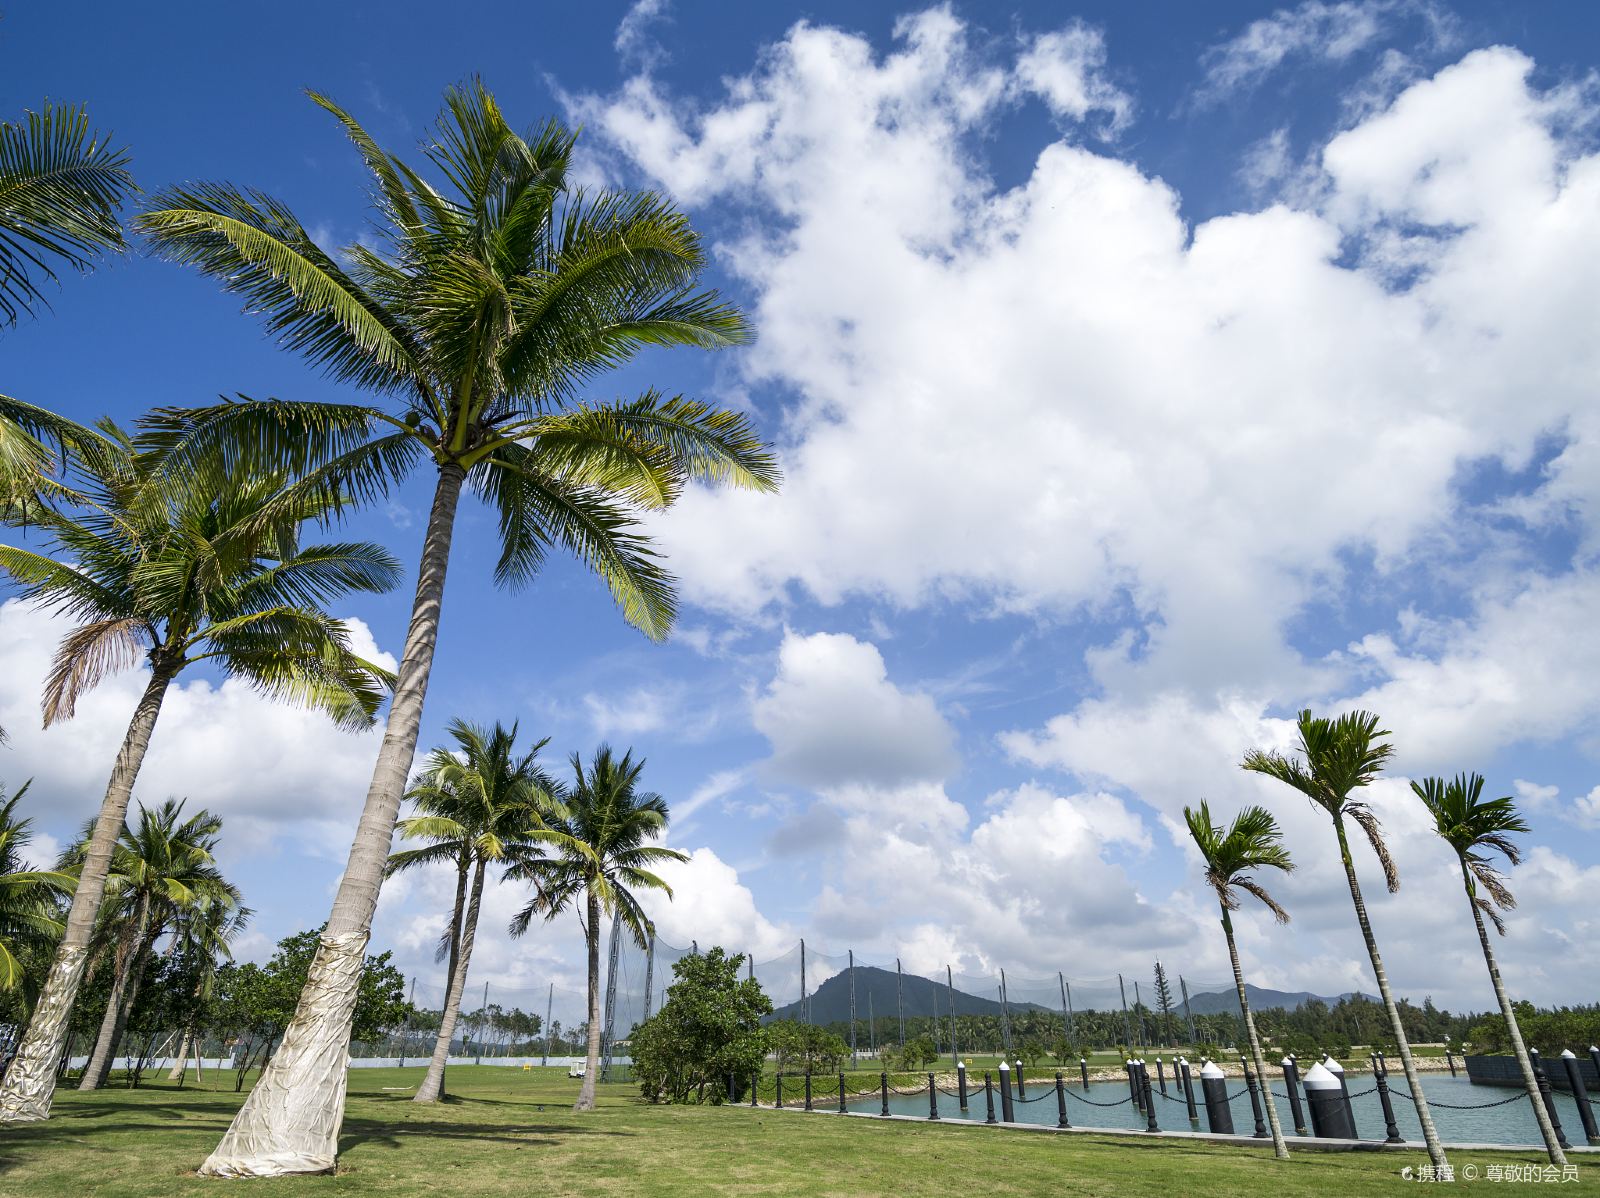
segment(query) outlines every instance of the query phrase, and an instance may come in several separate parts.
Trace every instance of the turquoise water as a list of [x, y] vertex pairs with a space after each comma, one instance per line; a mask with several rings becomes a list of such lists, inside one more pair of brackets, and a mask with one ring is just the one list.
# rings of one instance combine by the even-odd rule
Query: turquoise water
[[[1465, 1078], [1429, 1074], [1422, 1083], [1437, 1130], [1445, 1141], [1536, 1145], [1542, 1143], [1527, 1097], [1519, 1091], [1473, 1085]], [[1146, 1117], [1128, 1102], [1129, 1088], [1125, 1082], [1092, 1082], [1087, 1090], [1069, 1080], [1066, 1086], [1067, 1114], [1072, 1126], [1147, 1129]], [[1383, 1112], [1370, 1075], [1352, 1075], [1349, 1082], [1358, 1137], [1383, 1140], [1385, 1132]], [[1057, 1125], [1058, 1114], [1053, 1075], [1025, 1083], [1029, 1102], [1016, 1102], [1014, 1121]], [[1188, 1130], [1190, 1125], [1179, 1087], [1168, 1078], [1168, 1099], [1163, 1099], [1152, 1072], [1157, 1121], [1163, 1130]], [[1390, 1074], [1391, 1098], [1400, 1135], [1409, 1142], [1421, 1143], [1421, 1132], [1413, 1104], [1404, 1097], [1405, 1081], [1397, 1070]], [[938, 1094], [940, 1118], [985, 1120], [986, 1112], [981, 1074], [970, 1082], [969, 1109], [961, 1112], [954, 1090]], [[1228, 1079], [1235, 1133], [1249, 1135], [1255, 1130], [1250, 1101], [1241, 1078]], [[1581, 1146], [1586, 1140], [1573, 1098], [1558, 1091], [1554, 1098], [1568, 1141]], [[929, 1101], [926, 1085], [918, 1095], [890, 1095], [889, 1113], [928, 1117]], [[1271, 1082], [1285, 1134], [1294, 1135], [1290, 1106], [1281, 1077]], [[832, 1101], [823, 1096], [824, 1079], [816, 1078], [815, 1108], [837, 1110], [837, 1082]], [[851, 1111], [879, 1113], [881, 1097], [851, 1101]], [[1201, 1130], [1209, 1129], [1196, 1078], [1196, 1100]], [[1000, 1118], [1000, 1094], [997, 1080], [994, 1087], [995, 1115]], [[1454, 1106], [1475, 1107], [1490, 1103], [1502, 1104], [1481, 1109], [1457, 1110]], [[786, 1084], [786, 1105], [796, 1105]], [[1094, 1107], [1084, 1100], [1118, 1105]]]

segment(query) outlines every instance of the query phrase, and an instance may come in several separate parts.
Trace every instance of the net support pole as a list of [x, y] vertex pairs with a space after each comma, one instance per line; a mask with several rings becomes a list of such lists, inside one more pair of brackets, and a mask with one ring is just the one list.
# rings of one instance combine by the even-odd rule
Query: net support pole
[[955, 1000], [955, 993], [953, 985], [953, 973], [951, 966], [947, 963], [947, 983], [950, 1009], [951, 1029], [951, 1047], [953, 1063], [959, 1064]]
[[542, 1065], [548, 1065], [551, 1048], [553, 1027], [553, 981], [549, 986], [547, 997], [547, 1013], [545, 1023], [545, 1038], [544, 1051], [541, 1062]]
[[1063, 1018], [1063, 1028], [1064, 1036], [1069, 1044], [1071, 1040], [1071, 1024], [1066, 985], [1063, 972], [1058, 971], [1058, 979], [1063, 1006], [1062, 1010]]
[[601, 1081], [606, 1080], [611, 1065], [616, 995], [619, 967], [621, 925], [620, 913], [614, 917], [609, 941], [607, 982], [605, 995], [602, 1037]]
[[1186, 1021], [1191, 1050], [1196, 1041], [1197, 1037], [1185, 979], [1180, 973], [1180, 989], [1182, 994]]
[[655, 940], [655, 935], [652, 928], [648, 939], [643, 1004], [643, 1019], [647, 1020], [651, 1017], [652, 1007], [653, 972]]
[[905, 1025], [903, 1005], [903, 974], [900, 959], [896, 958], [896, 972], [897, 976], [896, 991], [899, 1045], [903, 1047], [905, 1043]]
[[1126, 1043], [1131, 1051], [1133, 1043], [1132, 1024], [1126, 999], [1125, 984], [1122, 976], [1119, 972], [1118, 977], [1122, 1008], [1124, 1015], [1124, 1023]]
[[800, 941], [800, 993], [801, 1021], [809, 1024], [809, 1006], [807, 994], [806, 963], [806, 955], [805, 942], [802, 937]]
[[849, 999], [849, 1036], [852, 1070], [857, 1065], [857, 1015], [853, 953], [852, 949], [847, 951], [849, 981], [848, 985]]
[[1000, 969], [1000, 996], [1003, 1045], [1007, 1053], [1011, 1052], [1012, 1042], [1005, 971]]

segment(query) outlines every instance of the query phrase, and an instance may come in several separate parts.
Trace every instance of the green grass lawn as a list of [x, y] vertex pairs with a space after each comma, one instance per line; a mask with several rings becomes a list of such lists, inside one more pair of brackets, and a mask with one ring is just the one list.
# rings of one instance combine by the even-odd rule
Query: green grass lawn
[[[452, 1102], [431, 1108], [415, 1107], [404, 1089], [419, 1082], [423, 1069], [353, 1070], [338, 1175], [233, 1183], [200, 1179], [192, 1172], [214, 1145], [239, 1102], [229, 1074], [216, 1078], [217, 1089], [152, 1085], [86, 1094], [63, 1090], [48, 1123], [0, 1129], [0, 1195], [10, 1198], [69, 1198], [214, 1193], [229, 1185], [268, 1195], [703, 1195], [1041, 1195], [1243, 1195], [1336, 1197], [1397, 1192], [1401, 1166], [1425, 1163], [1423, 1153], [1299, 1153], [1285, 1165], [1260, 1149], [1114, 1137], [1072, 1136], [734, 1108], [647, 1106], [626, 1086], [603, 1086], [600, 1110], [580, 1116], [568, 1109], [578, 1086], [557, 1069], [523, 1071], [487, 1066], [451, 1068]], [[1538, 1160], [1536, 1154], [1477, 1154], [1469, 1158], [1479, 1164]], [[1581, 1185], [1600, 1178], [1599, 1162], [1583, 1165]]]

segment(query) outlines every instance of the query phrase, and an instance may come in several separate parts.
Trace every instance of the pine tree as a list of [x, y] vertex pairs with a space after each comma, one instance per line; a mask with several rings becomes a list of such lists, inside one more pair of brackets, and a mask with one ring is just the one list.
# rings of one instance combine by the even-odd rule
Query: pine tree
[[1162, 964], [1158, 960], [1154, 967], [1157, 1006], [1161, 1014], [1161, 1030], [1167, 1045], [1172, 1047], [1175, 1043], [1173, 1030], [1174, 1004], [1169, 982]]

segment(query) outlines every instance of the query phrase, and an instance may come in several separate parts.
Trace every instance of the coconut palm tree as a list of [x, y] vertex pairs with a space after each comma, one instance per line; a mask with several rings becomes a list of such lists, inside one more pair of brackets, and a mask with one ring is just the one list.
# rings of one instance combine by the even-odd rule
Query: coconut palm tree
[[1459, 774], [1452, 780], [1429, 778], [1411, 783], [1411, 788], [1433, 816], [1437, 833], [1455, 852], [1491, 981], [1551, 1163], [1564, 1166], [1566, 1159], [1540, 1093], [1534, 1070], [1501, 976], [1484, 921], [1485, 915], [1502, 937], [1506, 930], [1501, 912], [1515, 908], [1516, 900], [1489, 854], [1500, 853], [1512, 867], [1521, 862], [1521, 849], [1512, 837], [1530, 832], [1511, 797], [1483, 799], [1484, 777], [1476, 774]]
[[570, 551], [605, 580], [627, 619], [654, 638], [666, 636], [674, 616], [673, 582], [634, 521], [639, 512], [669, 505], [692, 478], [770, 490], [778, 481], [774, 461], [743, 415], [652, 392], [615, 403], [579, 403], [585, 385], [650, 346], [722, 347], [744, 341], [748, 329], [738, 312], [698, 286], [706, 254], [684, 215], [655, 193], [583, 192], [568, 181], [576, 135], [554, 122], [519, 136], [481, 83], [451, 89], [420, 169], [381, 148], [358, 122], [324, 96], [311, 97], [341, 123], [373, 177], [379, 245], [355, 244], [338, 258], [325, 252], [288, 207], [262, 193], [217, 183], [175, 189], [157, 197], [138, 225], [161, 254], [209, 273], [267, 319], [268, 329], [334, 378], [377, 396], [383, 405], [241, 401], [172, 417], [186, 435], [211, 439], [206, 459], [216, 476], [269, 463], [374, 496], [420, 467], [429, 471], [433, 489], [414, 601], [385, 737], [306, 994], [271, 1063], [202, 1173], [237, 1175], [325, 1171], [335, 1165], [355, 985], [415, 750], [440, 618], [452, 533], [463, 486], [476, 492], [498, 516], [502, 546], [495, 579], [506, 586], [527, 583], [554, 546]]
[[588, 770], [576, 752], [570, 759], [575, 778], [563, 793], [568, 815], [551, 821], [551, 827], [565, 838], [550, 850], [526, 854], [506, 871], [506, 879], [532, 882], [536, 895], [514, 918], [510, 929], [515, 937], [525, 933], [536, 915], [549, 920], [570, 909], [576, 910], [587, 948], [587, 1024], [586, 1071], [575, 1110], [594, 1109], [601, 1036], [599, 948], [603, 917], [618, 919], [640, 948], [646, 947], [655, 929], [632, 891], [651, 888], [671, 895], [671, 887], [650, 869], [659, 862], [689, 860], [685, 853], [651, 844], [665, 833], [669, 810], [662, 796], [638, 790], [644, 760], [634, 761], [631, 751], [617, 760], [608, 745], [600, 745]]
[[64, 871], [30, 869], [23, 853], [32, 838], [30, 818], [19, 818], [16, 811], [30, 784], [25, 783], [7, 798], [0, 789], [0, 993], [21, 989], [27, 980], [18, 952], [25, 943], [35, 945], [56, 941], [63, 932], [57, 901], [59, 896], [72, 893], [74, 878]]
[[[408, 794], [419, 813], [399, 824], [403, 836], [433, 841], [428, 846], [394, 853], [390, 859], [390, 873], [442, 860], [454, 861], [458, 870], [456, 896], [445, 948], [449, 958], [445, 1004], [429, 1069], [413, 1100], [425, 1104], [442, 1098], [444, 1071], [463, 996], [478, 924], [486, 868], [508, 862], [554, 834], [546, 827], [545, 818], [565, 814], [556, 797], [560, 789], [536, 762], [548, 739], [538, 741], [525, 753], [516, 753], [517, 723], [507, 729], [497, 722], [492, 729], [454, 719], [447, 728], [457, 747], [434, 749], [418, 782]], [[467, 883], [469, 866], [472, 873], [469, 898]]]
[[174, 928], [174, 949], [186, 963], [194, 982], [191, 998], [193, 1003], [168, 1080], [182, 1082], [193, 1047], [197, 1047], [200, 1029], [197, 1020], [214, 993], [217, 970], [224, 963], [233, 959], [232, 942], [248, 925], [254, 914], [251, 908], [227, 901], [203, 901], [177, 910]]
[[[111, 991], [95, 1044], [78, 1088], [92, 1091], [106, 1082], [125, 1024], [137, 1000], [140, 983], [152, 947], [185, 909], [211, 906], [238, 907], [238, 890], [224, 880], [214, 865], [213, 852], [222, 820], [204, 809], [183, 820], [182, 801], [169, 799], [153, 811], [141, 804], [137, 821], [125, 827], [113, 851], [111, 870], [117, 881], [112, 915], [120, 924]], [[81, 839], [63, 857], [62, 868], [81, 870], [94, 829], [92, 820]]]
[[1394, 750], [1376, 714], [1357, 710], [1332, 719], [1314, 716], [1306, 709], [1297, 718], [1299, 741], [1295, 758], [1275, 751], [1252, 750], [1243, 758], [1242, 769], [1276, 779], [1300, 792], [1332, 819], [1341, 861], [1359, 925], [1416, 1109], [1430, 1159], [1436, 1168], [1448, 1163], [1424, 1097], [1410, 1047], [1371, 927], [1348, 843], [1345, 824], [1347, 818], [1362, 830], [1382, 866], [1390, 893], [1399, 890], [1399, 872], [1384, 840], [1378, 817], [1356, 793], [1375, 779]]
[[126, 249], [117, 209], [134, 189], [126, 148], [113, 148], [108, 135], [90, 128], [86, 109], [78, 105], [53, 105], [46, 102], [39, 111], [27, 111], [22, 121], [0, 121], [0, 327], [14, 326], [21, 315], [47, 304], [40, 284], [56, 280], [59, 266], [86, 272], [100, 253]]
[[45, 681], [43, 708], [45, 726], [72, 717], [78, 698], [113, 673], [145, 662], [149, 674], [119, 750], [85, 855], [63, 936], [17, 1056], [0, 1085], [0, 1123], [48, 1117], [55, 1071], [132, 790], [169, 686], [189, 666], [202, 661], [272, 697], [324, 711], [346, 728], [364, 728], [372, 723], [389, 675], [352, 652], [347, 626], [325, 613], [324, 605], [352, 593], [385, 591], [397, 579], [398, 567], [385, 549], [366, 542], [301, 545], [298, 531], [304, 521], [324, 515], [336, 498], [295, 488], [283, 474], [234, 475], [206, 493], [159, 453], [108, 422], [93, 457], [75, 458], [85, 501], [75, 512], [43, 505], [29, 513], [30, 529], [55, 555], [0, 544], [0, 570], [23, 585], [23, 596], [72, 620]]
[[1239, 891], [1253, 895], [1269, 909], [1280, 924], [1289, 923], [1289, 915], [1254, 876], [1257, 870], [1272, 868], [1287, 873], [1296, 868], [1282, 842], [1282, 834], [1273, 816], [1264, 807], [1246, 807], [1224, 829], [1214, 824], [1207, 803], [1202, 801], [1198, 811], [1184, 807], [1185, 821], [1205, 867], [1205, 878], [1216, 894], [1254, 1067], [1263, 1087], [1266, 1109], [1276, 1157], [1283, 1159], [1290, 1157], [1276, 1107], [1266, 1084], [1265, 1058], [1248, 1000], [1230, 912], [1240, 909]]

